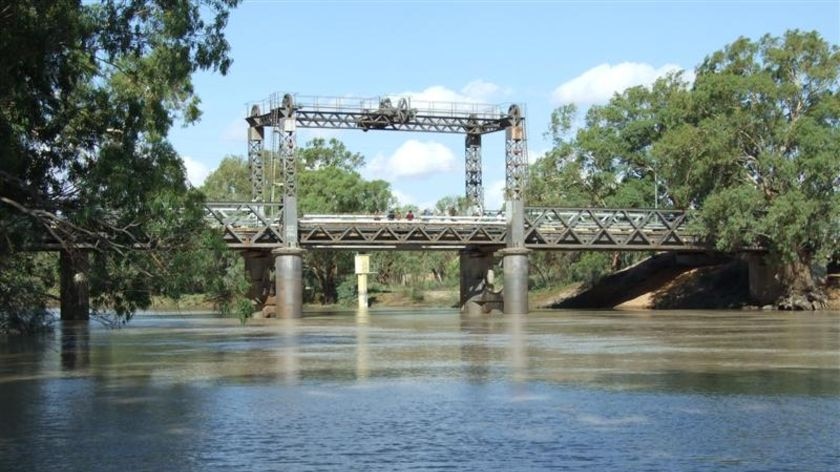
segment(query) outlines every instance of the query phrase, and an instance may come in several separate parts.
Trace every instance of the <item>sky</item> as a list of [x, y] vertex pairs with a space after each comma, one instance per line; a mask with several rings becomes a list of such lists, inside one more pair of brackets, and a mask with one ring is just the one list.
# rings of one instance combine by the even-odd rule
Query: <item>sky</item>
[[[661, 75], [681, 68], [690, 79], [693, 70], [707, 56], [742, 36], [756, 40], [765, 34], [780, 36], [788, 29], [815, 30], [834, 45], [840, 43], [840, 0], [820, 1], [408, 1], [297, 1], [247, 0], [231, 13], [226, 33], [231, 46], [232, 67], [226, 76], [203, 72], [195, 75], [195, 89], [202, 101], [202, 121], [189, 127], [175, 126], [169, 137], [184, 160], [190, 182], [197, 187], [227, 154], [246, 156], [246, 125], [244, 120], [249, 104], [286, 91], [302, 96], [361, 97], [408, 95], [415, 100], [499, 104], [519, 103], [525, 111], [529, 160], [535, 160], [551, 147], [546, 137], [552, 109], [566, 103], [577, 103], [581, 117], [589, 106], [606, 103], [613, 94], [631, 86], [650, 84]], [[386, 179], [401, 203], [431, 208], [441, 197], [464, 194], [464, 138], [460, 135], [375, 131], [299, 129], [299, 146], [316, 137], [337, 138], [366, 158], [366, 166], [358, 170], [366, 179]], [[486, 209], [501, 208], [504, 182], [504, 132], [483, 137], [482, 159]]]

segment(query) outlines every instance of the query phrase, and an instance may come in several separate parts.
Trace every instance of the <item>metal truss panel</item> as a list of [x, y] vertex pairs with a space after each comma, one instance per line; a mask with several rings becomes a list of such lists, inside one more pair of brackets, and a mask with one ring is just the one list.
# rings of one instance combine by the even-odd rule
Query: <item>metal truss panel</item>
[[569, 208], [527, 208], [526, 213], [526, 247], [533, 249], [560, 250], [568, 249], [595, 250], [695, 250], [704, 248], [702, 241], [687, 229], [687, 213], [676, 210], [643, 210], [621, 209]]
[[210, 226], [221, 229], [224, 241], [229, 247], [244, 248], [261, 246], [268, 247], [275, 247], [284, 243], [280, 230], [282, 223], [282, 205], [267, 203], [205, 203], [205, 219]]

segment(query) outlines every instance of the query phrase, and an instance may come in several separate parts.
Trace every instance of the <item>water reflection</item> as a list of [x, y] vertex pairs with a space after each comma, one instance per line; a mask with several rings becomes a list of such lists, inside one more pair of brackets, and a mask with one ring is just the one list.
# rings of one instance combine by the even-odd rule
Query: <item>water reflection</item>
[[283, 345], [280, 356], [282, 360], [282, 368], [283, 378], [286, 385], [295, 385], [300, 381], [299, 338], [299, 320], [293, 317], [289, 317], [281, 320], [280, 325], [282, 327], [283, 339]]
[[491, 367], [492, 351], [489, 338], [495, 321], [489, 317], [480, 317], [461, 315], [460, 320], [460, 329], [463, 334], [460, 344], [460, 357], [463, 362], [468, 381], [474, 383], [486, 383], [491, 377]]
[[355, 317], [356, 323], [356, 343], [355, 348], [356, 352], [355, 361], [355, 370], [356, 380], [361, 382], [369, 378], [370, 370], [370, 361], [368, 333], [370, 317], [367, 307], [360, 307]]
[[520, 384], [528, 380], [527, 373], [528, 364], [527, 353], [527, 343], [525, 329], [525, 315], [516, 314], [510, 316], [508, 321], [510, 345], [509, 350], [509, 362], [511, 373], [511, 378], [515, 384]]
[[62, 321], [60, 327], [61, 365], [63, 369], [69, 371], [87, 369], [90, 365], [90, 326], [88, 321]]
[[474, 470], [834, 470], [840, 436], [835, 419], [840, 415], [840, 314], [821, 313], [804, 315], [682, 312], [632, 313], [563, 312], [469, 318], [451, 312], [367, 312], [322, 314], [304, 319], [264, 320], [241, 327], [233, 320], [142, 315], [126, 328], [112, 331], [93, 325], [60, 325], [53, 342], [19, 343], [0, 339], [0, 470], [93, 470], [107, 468], [130, 470], [340, 470], [448, 468]]

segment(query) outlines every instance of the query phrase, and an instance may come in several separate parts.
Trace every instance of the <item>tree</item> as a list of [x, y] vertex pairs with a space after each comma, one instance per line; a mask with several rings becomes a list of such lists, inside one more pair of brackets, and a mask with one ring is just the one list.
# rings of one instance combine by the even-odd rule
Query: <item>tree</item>
[[330, 138], [328, 142], [323, 138], [314, 138], [306, 143], [306, 146], [298, 150], [298, 161], [304, 169], [313, 170], [319, 169], [323, 167], [333, 167], [348, 171], [353, 171], [364, 166], [365, 160], [361, 154], [352, 152], [347, 149], [343, 142], [335, 138]]
[[647, 206], [653, 201], [664, 207], [698, 210], [700, 229], [719, 251], [734, 251], [756, 245], [767, 248], [785, 288], [785, 297], [802, 294], [818, 299], [811, 273], [812, 264], [824, 264], [836, 249], [840, 223], [840, 101], [837, 84], [840, 79], [840, 50], [813, 32], [788, 31], [782, 38], [766, 36], [757, 41], [742, 38], [707, 57], [697, 69], [693, 84], [686, 83], [678, 73], [659, 79], [650, 88], [634, 87], [614, 96], [607, 105], [593, 107], [587, 112], [585, 126], [550, 154], [558, 157], [556, 173], [548, 172], [555, 180], [565, 175], [566, 181], [597, 204], [612, 206]]
[[[298, 176], [298, 205], [300, 214], [315, 213], [382, 213], [393, 203], [389, 184], [380, 180], [366, 181], [353, 169], [364, 165], [364, 156], [349, 151], [343, 143], [333, 138], [328, 142], [316, 137], [297, 150]], [[305, 255], [306, 274], [311, 285], [317, 286], [317, 298], [322, 303], [330, 304], [338, 301], [338, 288], [341, 276], [352, 272], [352, 258], [348, 253], [328, 252], [310, 252]], [[209, 200], [236, 201], [246, 201], [250, 199], [250, 184], [247, 163], [243, 157], [228, 156], [223, 159], [218, 168], [209, 175], [201, 189]], [[236, 296], [239, 292], [230, 288], [228, 284], [213, 283], [213, 293], [215, 298], [229, 304], [235, 303], [230, 298]], [[238, 261], [231, 257], [221, 257], [228, 262], [223, 273], [232, 274]], [[266, 179], [282, 180], [282, 176], [273, 176], [267, 170]], [[267, 156], [269, 160], [274, 156], [268, 152]], [[275, 200], [280, 200], [282, 196], [275, 196]], [[235, 280], [229, 276], [226, 280]]]
[[[728, 250], [755, 244], [766, 247], [777, 266], [788, 296], [813, 293], [816, 289], [811, 274], [812, 263], [825, 263], [836, 248], [833, 240], [840, 231], [840, 98], [840, 47], [829, 44], [816, 33], [789, 31], [781, 38], [766, 36], [755, 42], [742, 38], [706, 58], [697, 70], [697, 77], [691, 93], [691, 121], [677, 128], [662, 142], [661, 151], [668, 154], [691, 177], [677, 181], [679, 191], [689, 203], [703, 208], [701, 219], [704, 229], [719, 249]], [[703, 147], [692, 146], [703, 139]]]
[[[192, 73], [203, 69], [226, 73], [231, 63], [223, 31], [230, 10], [239, 0], [189, 1], [108, 0], [94, 4], [66, 1], [17, 0], [0, 7], [0, 58], [5, 65], [0, 73], [0, 154], [0, 261], [26, 260], [24, 252], [37, 248], [47, 234], [71, 253], [83, 242], [94, 250], [96, 260], [90, 282], [93, 307], [113, 310], [126, 317], [136, 308], [148, 304], [149, 290], [179, 291], [173, 284], [182, 277], [161, 277], [161, 273], [177, 273], [188, 267], [178, 251], [204, 242], [200, 194], [186, 188], [184, 166], [165, 136], [176, 119], [191, 124], [201, 115], [191, 81]], [[27, 264], [2, 264], [5, 280], [24, 273]], [[16, 316], [14, 299], [0, 299], [0, 317]], [[37, 311], [44, 305], [44, 296], [20, 293]]]
[[224, 157], [217, 168], [208, 175], [200, 189], [208, 201], [233, 202], [243, 202], [250, 201], [251, 197], [251, 184], [249, 180], [249, 174], [246, 160], [242, 156], [229, 155]]
[[[393, 202], [389, 184], [383, 180], [365, 181], [357, 172], [331, 165], [304, 170], [299, 174], [299, 208], [302, 214], [311, 213], [341, 214], [346, 213], [364, 213], [371, 214], [384, 212]], [[305, 262], [314, 281], [319, 288], [320, 302], [326, 304], [336, 303], [338, 299], [337, 287], [340, 282], [340, 274], [351, 274], [353, 261], [350, 253], [330, 251], [326, 252], [308, 252], [305, 256]]]

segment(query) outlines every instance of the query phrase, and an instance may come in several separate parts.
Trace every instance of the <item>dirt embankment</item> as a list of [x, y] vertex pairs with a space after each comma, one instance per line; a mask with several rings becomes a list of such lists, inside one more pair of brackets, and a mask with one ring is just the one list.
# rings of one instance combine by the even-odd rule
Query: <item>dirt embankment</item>
[[748, 270], [746, 262], [728, 258], [703, 254], [678, 254], [668, 253], [654, 256], [635, 265], [610, 275], [588, 289], [581, 290], [562, 300], [546, 306], [552, 308], [698, 309], [740, 308], [750, 304]]

